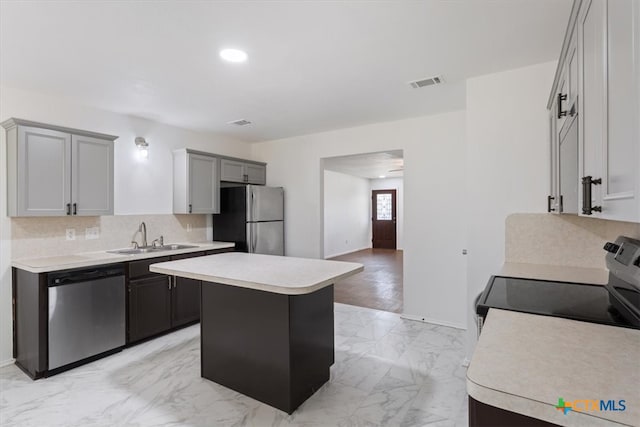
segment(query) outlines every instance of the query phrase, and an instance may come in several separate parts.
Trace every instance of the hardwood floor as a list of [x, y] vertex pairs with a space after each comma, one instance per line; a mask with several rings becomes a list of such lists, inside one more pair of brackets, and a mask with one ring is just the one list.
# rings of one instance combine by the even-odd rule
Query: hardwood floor
[[363, 264], [365, 268], [363, 272], [350, 277], [336, 283], [334, 290], [334, 298], [335, 302], [387, 311], [397, 313], [402, 313], [403, 305], [403, 279], [402, 274], [403, 262], [403, 254], [402, 250], [380, 249], [367, 249], [332, 258], [334, 260], [356, 262]]

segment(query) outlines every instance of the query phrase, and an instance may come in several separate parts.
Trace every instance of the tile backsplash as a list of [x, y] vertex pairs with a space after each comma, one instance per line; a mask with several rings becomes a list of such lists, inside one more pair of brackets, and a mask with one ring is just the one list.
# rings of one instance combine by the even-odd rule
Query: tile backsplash
[[[141, 222], [145, 222], [147, 230], [147, 239], [149, 244], [162, 234], [166, 243], [191, 242], [201, 242], [206, 240], [206, 215], [167, 215], [123, 215], [96, 217], [36, 217], [11, 219], [12, 259], [43, 257], [122, 248], [131, 246], [131, 241]], [[66, 240], [67, 229], [75, 229], [75, 240]], [[86, 235], [87, 229], [90, 234], [96, 230], [99, 234], [98, 238]], [[140, 241], [139, 234], [136, 239]]]
[[574, 215], [535, 214], [512, 214], [506, 219], [505, 248], [505, 262], [557, 265], [592, 268], [606, 268], [603, 247], [605, 242], [614, 240], [617, 236], [622, 235], [640, 239], [640, 223], [623, 222], [581, 217]]

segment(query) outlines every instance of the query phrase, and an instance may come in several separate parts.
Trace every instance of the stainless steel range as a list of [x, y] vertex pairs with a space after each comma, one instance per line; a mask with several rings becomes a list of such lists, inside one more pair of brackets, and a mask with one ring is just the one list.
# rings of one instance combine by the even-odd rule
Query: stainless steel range
[[616, 239], [615, 243], [607, 243], [604, 248], [608, 252], [606, 256], [606, 263], [609, 270], [609, 280], [606, 287], [609, 292], [610, 300], [612, 307], [616, 310], [632, 325], [636, 328], [640, 328], [640, 241], [626, 237], [621, 236]]
[[478, 333], [480, 333], [484, 321], [490, 308], [494, 308], [566, 318], [574, 320], [640, 329], [640, 241], [620, 235], [614, 243], [608, 242], [604, 248], [607, 252], [606, 263], [609, 270], [609, 280], [606, 286], [591, 284], [563, 282], [496, 276], [491, 277], [483, 293], [479, 296], [476, 306], [476, 313], [478, 317]]

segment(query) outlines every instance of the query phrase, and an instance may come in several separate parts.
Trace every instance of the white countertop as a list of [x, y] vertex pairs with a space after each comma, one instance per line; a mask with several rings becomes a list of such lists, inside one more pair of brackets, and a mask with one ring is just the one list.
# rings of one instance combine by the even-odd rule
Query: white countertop
[[339, 280], [364, 270], [363, 264], [346, 262], [267, 255], [240, 253], [236, 252], [154, 264], [150, 265], [150, 271], [170, 275], [188, 278], [289, 295], [307, 294], [334, 283]]
[[183, 243], [195, 247], [157, 252], [151, 252], [129, 255], [110, 253], [103, 251], [90, 252], [59, 256], [12, 260], [12, 266], [21, 269], [34, 273], [43, 273], [90, 266], [132, 261], [167, 256], [212, 250], [231, 248], [235, 247], [235, 243], [221, 242], [206, 242], [202, 243]]
[[[617, 327], [495, 309], [490, 309], [467, 373], [467, 389], [470, 396], [483, 403], [560, 425], [573, 426], [601, 425], [605, 426], [636, 425], [640, 424], [640, 330]], [[569, 411], [567, 415], [555, 408], [560, 397], [566, 402], [582, 399], [626, 401], [626, 411]]]
[[517, 263], [505, 263], [498, 275], [502, 276], [565, 282], [606, 285], [608, 281], [608, 270], [604, 269], [575, 267], [537, 264]]

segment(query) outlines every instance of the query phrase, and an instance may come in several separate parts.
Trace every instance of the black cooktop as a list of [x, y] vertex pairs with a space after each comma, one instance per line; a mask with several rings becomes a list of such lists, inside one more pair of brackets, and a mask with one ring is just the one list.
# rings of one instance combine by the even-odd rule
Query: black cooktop
[[609, 303], [609, 293], [605, 286], [563, 282], [558, 282], [498, 276], [492, 276], [476, 306], [476, 313], [484, 318], [490, 308], [495, 308], [549, 316], [559, 317], [588, 322], [627, 327], [632, 327]]

